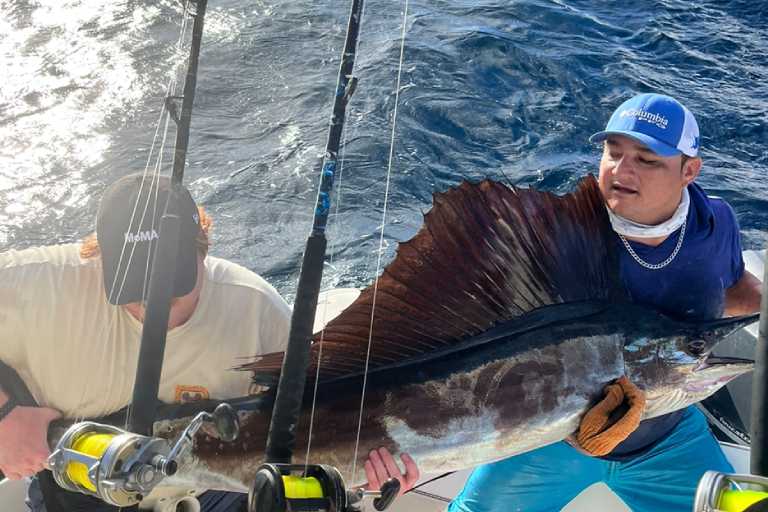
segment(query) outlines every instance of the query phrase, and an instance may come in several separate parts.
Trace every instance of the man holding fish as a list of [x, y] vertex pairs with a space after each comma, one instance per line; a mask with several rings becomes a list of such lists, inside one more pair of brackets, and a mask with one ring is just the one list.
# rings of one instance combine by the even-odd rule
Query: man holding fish
[[[709, 197], [694, 181], [702, 168], [698, 124], [688, 109], [672, 98], [658, 94], [642, 94], [625, 101], [612, 115], [604, 131], [594, 134], [589, 141], [603, 143], [598, 181], [620, 249], [619, 262], [622, 280], [632, 300], [657, 309], [670, 316], [686, 320], [701, 320], [757, 312], [760, 305], [760, 281], [744, 269], [738, 223], [730, 206], [723, 199]], [[558, 511], [584, 489], [595, 482], [603, 481], [635, 511], [691, 511], [696, 485], [706, 470], [732, 471], [702, 414], [692, 406], [688, 408], [641, 422], [638, 428], [607, 455], [597, 458], [565, 441], [477, 468], [448, 510], [452, 511]]]
[[[605, 201], [618, 252], [621, 278], [631, 300], [681, 320], [694, 322], [757, 312], [760, 304], [760, 281], [744, 270], [738, 223], [730, 206], [721, 199], [708, 197], [695, 182], [701, 168], [699, 127], [690, 111], [673, 98], [658, 94], [642, 94], [625, 101], [612, 115], [605, 129], [589, 139], [603, 144], [598, 184]], [[574, 440], [560, 442], [475, 469], [465, 487], [449, 507], [450, 512], [521, 511], [558, 511], [593, 482], [604, 481], [635, 511], [690, 511], [698, 481], [706, 470], [732, 471], [700, 412], [690, 407], [643, 421], [626, 439], [613, 439], [612, 449], [605, 453], [589, 453]], [[375, 485], [389, 477], [401, 475], [389, 453], [382, 450], [371, 452], [368, 479]], [[630, 382], [621, 384], [629, 394], [637, 391]], [[414, 473], [409, 467], [402, 476]]]

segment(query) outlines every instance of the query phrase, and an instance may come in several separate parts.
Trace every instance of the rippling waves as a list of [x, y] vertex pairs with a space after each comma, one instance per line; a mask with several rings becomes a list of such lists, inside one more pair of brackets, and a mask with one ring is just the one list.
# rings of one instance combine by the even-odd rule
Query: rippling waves
[[[679, 98], [695, 113], [701, 127], [705, 165], [700, 181], [711, 193], [726, 197], [737, 210], [747, 247], [764, 246], [768, 227], [766, 121], [768, 106], [768, 11], [761, 2], [636, 0], [628, 10], [622, 1], [445, 1], [410, 1], [389, 204], [385, 228], [385, 259], [393, 257], [396, 243], [414, 234], [434, 194], [466, 178], [492, 177], [564, 192], [583, 174], [597, 171], [598, 150], [586, 141], [621, 101], [638, 92], [659, 91]], [[0, 249], [80, 239], [91, 230], [98, 197], [105, 186], [122, 174], [144, 168], [167, 82], [179, 60], [175, 47], [181, 15], [175, 1], [0, 1], [5, 14], [0, 29]], [[294, 292], [299, 260], [311, 222], [318, 158], [322, 153], [348, 10], [347, 2], [210, 0], [200, 67], [186, 179], [195, 196], [215, 216], [214, 252], [262, 273], [290, 298]], [[402, 5], [382, 0], [368, 0], [356, 69], [361, 82], [350, 108], [346, 137], [344, 169], [329, 232], [331, 253], [325, 286], [367, 284], [375, 274], [400, 45]]]

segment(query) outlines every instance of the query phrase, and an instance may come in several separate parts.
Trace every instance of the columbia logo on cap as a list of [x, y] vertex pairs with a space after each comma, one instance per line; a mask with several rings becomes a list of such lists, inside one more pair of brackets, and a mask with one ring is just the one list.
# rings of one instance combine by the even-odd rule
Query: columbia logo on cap
[[643, 110], [637, 109], [628, 109], [621, 112], [621, 117], [632, 117], [638, 120], [651, 123], [662, 129], [666, 129], [669, 122], [667, 118], [661, 115]]
[[134, 233], [126, 232], [124, 236], [125, 236], [125, 241], [129, 243], [148, 242], [153, 240], [160, 239], [158, 234], [154, 229], [147, 231], [141, 231]]

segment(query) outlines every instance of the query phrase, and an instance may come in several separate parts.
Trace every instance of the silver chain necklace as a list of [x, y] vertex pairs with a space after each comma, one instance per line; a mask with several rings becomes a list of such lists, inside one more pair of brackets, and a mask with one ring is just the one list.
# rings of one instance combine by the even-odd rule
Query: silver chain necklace
[[665, 267], [672, 262], [680, 250], [685, 234], [687, 218], [682, 225], [679, 237], [675, 249], [667, 259], [657, 264], [651, 264], [640, 258], [623, 235], [617, 233], [628, 252], [638, 264], [650, 270], [657, 270]]

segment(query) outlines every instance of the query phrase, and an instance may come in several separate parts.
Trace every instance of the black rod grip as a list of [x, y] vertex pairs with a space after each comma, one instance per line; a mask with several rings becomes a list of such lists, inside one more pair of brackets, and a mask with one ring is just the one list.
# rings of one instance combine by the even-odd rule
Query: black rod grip
[[288, 344], [282, 366], [267, 442], [266, 453], [268, 463], [290, 464], [295, 441], [296, 428], [303, 399], [307, 370], [309, 363], [311, 336], [322, 276], [322, 261], [325, 255], [326, 241], [324, 235], [312, 235], [308, 239], [299, 281], [296, 300], [292, 315]]

